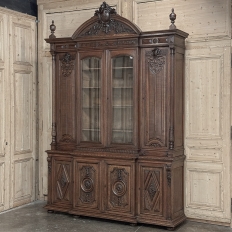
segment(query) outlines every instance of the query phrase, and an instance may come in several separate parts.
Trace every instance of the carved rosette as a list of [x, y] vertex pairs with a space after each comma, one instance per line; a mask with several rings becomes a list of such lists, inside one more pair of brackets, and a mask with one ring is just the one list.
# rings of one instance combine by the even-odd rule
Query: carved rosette
[[63, 58], [61, 62], [61, 71], [63, 76], [66, 77], [70, 76], [71, 73], [74, 68], [74, 63], [70, 54], [68, 53], [66, 53]]
[[153, 74], [157, 74], [162, 70], [163, 70], [166, 60], [165, 59], [165, 53], [161, 50], [159, 48], [155, 48], [154, 50], [147, 52], [146, 51], [146, 56], [149, 69]]
[[112, 192], [111, 190], [110, 200], [111, 204], [115, 207], [125, 207], [127, 204], [128, 206], [127, 192], [128, 186], [127, 186], [129, 175], [126, 171], [125, 169], [115, 168], [114, 168], [110, 175], [111, 179], [111, 186]]
[[57, 192], [58, 198], [62, 200], [63, 198], [64, 200], [69, 186], [70, 181], [68, 173], [68, 167], [67, 169], [66, 165], [62, 164], [62, 166], [61, 164], [58, 171], [57, 180]]
[[161, 210], [160, 207], [160, 172], [158, 171], [145, 169], [144, 172], [144, 209], [146, 210], [153, 211], [157, 212]]
[[84, 203], [89, 203], [89, 204], [94, 202], [95, 200], [94, 182], [95, 176], [95, 169], [91, 166], [83, 166], [81, 170], [80, 171], [81, 178], [80, 189], [80, 200]]

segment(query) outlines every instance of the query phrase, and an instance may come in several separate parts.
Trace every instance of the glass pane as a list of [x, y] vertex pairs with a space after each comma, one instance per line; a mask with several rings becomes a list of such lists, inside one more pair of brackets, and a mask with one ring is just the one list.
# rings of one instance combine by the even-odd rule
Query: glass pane
[[101, 101], [100, 97], [101, 89], [101, 74], [100, 59], [93, 57], [89, 57], [82, 60], [82, 69], [81, 67], [82, 73], [82, 141], [89, 141], [100, 142], [100, 105]]
[[112, 89], [113, 87], [112, 95], [113, 107], [112, 111], [113, 115], [112, 136], [112, 143], [132, 143], [133, 137], [133, 56], [121, 56], [112, 59]]

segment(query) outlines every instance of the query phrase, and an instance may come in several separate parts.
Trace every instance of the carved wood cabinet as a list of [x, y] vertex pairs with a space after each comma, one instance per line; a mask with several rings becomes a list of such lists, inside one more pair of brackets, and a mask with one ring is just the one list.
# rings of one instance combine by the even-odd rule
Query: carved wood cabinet
[[104, 2], [96, 12], [94, 16], [77, 29], [71, 38], [56, 38], [54, 33], [56, 28], [52, 22], [50, 36], [46, 41], [50, 43], [53, 62], [53, 97], [52, 136], [51, 150], [47, 151], [49, 180], [47, 209], [57, 211], [67, 212], [71, 214], [91, 216], [135, 223], [139, 222], [174, 227], [185, 219], [183, 208], [183, 167], [184, 163], [183, 136], [183, 109], [184, 71], [184, 61], [185, 39], [188, 34], [175, 28], [174, 22], [175, 16], [174, 11], [170, 16], [172, 23], [169, 30], [141, 32], [139, 28], [128, 20], [120, 16], [109, 6]]

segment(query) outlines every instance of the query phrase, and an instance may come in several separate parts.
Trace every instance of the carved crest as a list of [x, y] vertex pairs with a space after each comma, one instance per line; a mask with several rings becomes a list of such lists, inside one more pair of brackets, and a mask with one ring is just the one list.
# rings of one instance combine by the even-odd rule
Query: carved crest
[[115, 19], [112, 19], [111, 16], [117, 14], [115, 10], [116, 9], [111, 8], [106, 2], [103, 2], [99, 9], [95, 11], [94, 17], [95, 16], [97, 16], [99, 20], [97, 20], [99, 21], [86, 30], [82, 35], [83, 36], [93, 35], [97, 35], [101, 33], [102, 32], [106, 34], [110, 33], [112, 31], [117, 34], [122, 33], [134, 33], [134, 31], [129, 27], [125, 24]]
[[158, 74], [163, 68], [165, 64], [165, 58], [163, 53], [159, 48], [155, 48], [155, 49], [146, 53], [147, 59], [147, 60], [149, 67], [150, 71], [154, 74]]
[[64, 77], [68, 77], [71, 73], [74, 67], [74, 63], [70, 54], [68, 53], [66, 53], [63, 58], [62, 61], [61, 68], [62, 74]]

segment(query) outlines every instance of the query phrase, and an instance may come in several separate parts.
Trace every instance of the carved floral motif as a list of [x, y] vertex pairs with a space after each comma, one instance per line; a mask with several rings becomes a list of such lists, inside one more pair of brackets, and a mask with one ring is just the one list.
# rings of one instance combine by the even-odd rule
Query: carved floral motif
[[61, 62], [61, 70], [62, 74], [64, 77], [68, 77], [71, 73], [74, 67], [74, 63], [70, 54], [68, 53], [66, 53], [63, 58]]
[[154, 74], [158, 74], [163, 68], [165, 64], [165, 57], [163, 53], [162, 55], [162, 51], [158, 48], [155, 48], [155, 49], [146, 53], [147, 60], [150, 71]]

